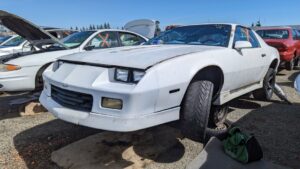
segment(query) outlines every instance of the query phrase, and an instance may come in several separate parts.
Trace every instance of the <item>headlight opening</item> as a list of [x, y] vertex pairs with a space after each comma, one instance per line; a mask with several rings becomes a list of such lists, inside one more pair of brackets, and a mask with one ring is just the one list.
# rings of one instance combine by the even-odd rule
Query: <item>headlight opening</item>
[[114, 79], [117, 81], [128, 83], [137, 83], [142, 79], [145, 74], [145, 71], [132, 69], [126, 68], [116, 68], [115, 70]]

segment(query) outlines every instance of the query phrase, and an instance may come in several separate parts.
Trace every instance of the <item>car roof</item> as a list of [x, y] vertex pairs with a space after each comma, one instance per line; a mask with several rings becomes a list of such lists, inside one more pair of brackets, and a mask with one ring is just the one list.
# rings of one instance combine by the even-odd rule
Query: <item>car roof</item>
[[292, 29], [292, 27], [286, 26], [266, 26], [264, 27], [256, 27], [253, 29], [258, 30], [271, 30], [278, 29], [276, 30], [281, 29], [279, 30], [288, 29]]

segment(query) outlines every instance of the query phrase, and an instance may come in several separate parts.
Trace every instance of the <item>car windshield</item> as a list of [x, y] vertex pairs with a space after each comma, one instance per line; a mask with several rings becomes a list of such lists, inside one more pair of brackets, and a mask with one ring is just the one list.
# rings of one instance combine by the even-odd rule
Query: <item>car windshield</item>
[[0, 37], [0, 44], [9, 39], [10, 37], [11, 39], [11, 36], [7, 36], [5, 37]]
[[13, 38], [2, 45], [2, 46], [9, 47], [18, 46], [24, 42], [26, 40], [20, 36], [16, 36], [18, 37]]
[[256, 32], [264, 39], [288, 39], [289, 35], [289, 31], [288, 30], [278, 29], [279, 30], [273, 29], [275, 30], [257, 30]]
[[210, 24], [208, 25], [203, 25], [187, 26], [175, 28], [171, 30], [167, 31], [156, 37], [150, 40], [146, 43], [146, 45], [167, 44], [193, 45], [199, 45], [216, 46], [227, 47], [230, 39], [231, 27], [230, 25], [216, 24]]
[[94, 31], [86, 31], [84, 32], [79, 32], [72, 34], [61, 40], [63, 44], [64, 44], [70, 48], [74, 48], [78, 47], [89, 37], [94, 33], [96, 32]]

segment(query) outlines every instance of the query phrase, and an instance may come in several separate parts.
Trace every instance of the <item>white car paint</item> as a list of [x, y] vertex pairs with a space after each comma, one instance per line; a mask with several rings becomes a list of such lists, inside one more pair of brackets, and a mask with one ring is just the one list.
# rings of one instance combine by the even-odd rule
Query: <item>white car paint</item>
[[[92, 39], [97, 35], [102, 32], [122, 32], [132, 34], [137, 36], [147, 41], [148, 39], [136, 33], [124, 30], [110, 29], [104, 29], [96, 31], [89, 36], [81, 45], [75, 48], [71, 49], [67, 47], [47, 32], [43, 30], [26, 20], [17, 16], [8, 13], [4, 11], [0, 11], [0, 19], [4, 21], [6, 17], [9, 17], [17, 19], [21, 19], [26, 25], [32, 29], [24, 30], [22, 28], [18, 29], [16, 26], [9, 29], [14, 29], [25, 36], [29, 34], [25, 32], [33, 31], [30, 33], [35, 33], [40, 36], [40, 38], [47, 42], [58, 43], [65, 47], [65, 50], [51, 51], [52, 52], [39, 50], [37, 53], [29, 54], [19, 57], [17, 56], [19, 55], [17, 52], [16, 57], [14, 55], [10, 55], [0, 56], [0, 67], [1, 63], [7, 65], [17, 65], [21, 67], [20, 70], [0, 72], [0, 91], [10, 92], [11, 91], [28, 91], [36, 89], [36, 83], [37, 73], [47, 67], [50, 63], [54, 62], [57, 58], [62, 56], [80, 52], [86, 52], [85, 48]], [[36, 45], [39, 40], [31, 39], [37, 36], [32, 37], [28, 36], [27, 40], [32, 43]]]
[[156, 30], [159, 25], [156, 25], [160, 22], [154, 20], [144, 19], [137, 19], [139, 20], [134, 20], [129, 22], [125, 24], [124, 28], [125, 30], [129, 30], [133, 32], [135, 32], [144, 36], [145, 37], [149, 38], [149, 39], [154, 37], [157, 33]]
[[[274, 69], [278, 69], [279, 55], [277, 50], [269, 46], [253, 31], [260, 44], [259, 48], [246, 48], [238, 50], [233, 48], [234, 34], [237, 25], [231, 24], [232, 28], [228, 46], [222, 47], [199, 45], [149, 45], [134, 47], [126, 47], [81, 53], [65, 56], [59, 59], [61, 64], [59, 68], [55, 67], [51, 70], [50, 69], [44, 73], [44, 78], [45, 86], [40, 98], [40, 102], [52, 113], [57, 117], [62, 120], [81, 125], [105, 130], [126, 132], [138, 130], [168, 122], [178, 120], [180, 116], [180, 106], [186, 91], [193, 77], [201, 70], [209, 66], [217, 66], [222, 70], [224, 78], [224, 82], [219, 94], [213, 104], [217, 105], [221, 105], [233, 99], [262, 87], [264, 78], [273, 61], [278, 61]], [[79, 109], [79, 103], [74, 107], [64, 106], [53, 99], [52, 91], [57, 87], [67, 93], [77, 92], [77, 94], [86, 94], [92, 96], [93, 100], [90, 111], [83, 111]], [[116, 68], [140, 70], [146, 71], [144, 77], [137, 83], [127, 83], [116, 81], [114, 77]], [[124, 106], [120, 110], [105, 108], [102, 105], [103, 98], [121, 99]], [[247, 47], [248, 43], [239, 43], [241, 47]], [[79, 96], [75, 98], [84, 98]]]

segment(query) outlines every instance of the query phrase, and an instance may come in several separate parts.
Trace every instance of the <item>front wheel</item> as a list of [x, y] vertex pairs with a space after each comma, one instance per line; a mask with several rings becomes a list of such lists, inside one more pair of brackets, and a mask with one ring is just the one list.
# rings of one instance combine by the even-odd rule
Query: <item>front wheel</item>
[[257, 90], [253, 92], [253, 95], [255, 99], [266, 101], [270, 101], [272, 97], [275, 86], [276, 80], [276, 73], [274, 69], [270, 67], [264, 79], [263, 84], [263, 88]]
[[206, 129], [208, 125], [209, 117], [210, 112], [214, 86], [212, 82], [203, 80], [199, 81], [195, 81], [191, 83], [187, 90], [183, 103], [181, 111], [181, 116], [180, 121], [182, 134], [186, 137], [193, 140], [203, 142], [206, 136]]

